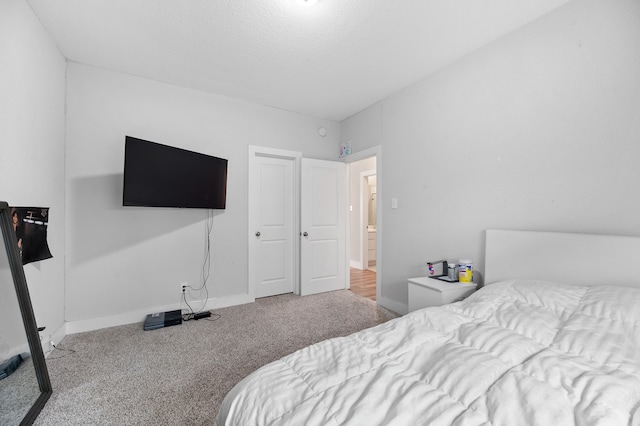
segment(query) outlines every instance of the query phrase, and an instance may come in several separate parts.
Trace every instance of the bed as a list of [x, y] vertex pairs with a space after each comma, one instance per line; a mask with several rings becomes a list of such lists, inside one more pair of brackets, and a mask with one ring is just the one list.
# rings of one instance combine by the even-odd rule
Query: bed
[[516, 231], [487, 230], [485, 250], [485, 286], [463, 301], [440, 307], [422, 309], [365, 331], [315, 344], [265, 366], [243, 379], [227, 394], [216, 419], [217, 425], [610, 425], [640, 425], [640, 277], [637, 272], [640, 255], [640, 238], [632, 237]]

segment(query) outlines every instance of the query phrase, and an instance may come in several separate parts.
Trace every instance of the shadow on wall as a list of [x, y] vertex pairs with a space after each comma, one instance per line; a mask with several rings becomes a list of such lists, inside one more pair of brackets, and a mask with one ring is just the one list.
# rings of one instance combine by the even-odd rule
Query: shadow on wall
[[71, 220], [67, 223], [68, 231], [68, 247], [67, 256], [71, 266], [77, 266], [100, 257], [173, 232], [177, 230], [205, 220], [206, 212], [202, 209], [154, 208], [146, 207], [122, 207], [123, 174], [107, 175], [72, 179], [69, 197], [70, 203], [67, 209], [67, 216]]

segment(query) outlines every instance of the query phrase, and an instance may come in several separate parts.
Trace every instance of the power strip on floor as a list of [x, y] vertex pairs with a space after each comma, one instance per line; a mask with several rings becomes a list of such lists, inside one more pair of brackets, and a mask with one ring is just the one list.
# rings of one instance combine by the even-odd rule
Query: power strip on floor
[[209, 311], [203, 311], [205, 312], [201, 312], [195, 313], [193, 315], [193, 319], [198, 320], [204, 318], [210, 317], [211, 316], [211, 312]]

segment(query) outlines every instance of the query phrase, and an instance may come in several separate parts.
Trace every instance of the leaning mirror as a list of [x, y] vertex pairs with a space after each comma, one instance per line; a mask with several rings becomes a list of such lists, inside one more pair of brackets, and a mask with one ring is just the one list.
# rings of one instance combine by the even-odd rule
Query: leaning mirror
[[3, 240], [3, 246], [0, 250], [0, 417], [0, 425], [31, 425], [52, 393], [50, 382], [34, 316], [16, 237], [11, 221], [10, 208], [6, 202], [0, 202], [0, 224]]

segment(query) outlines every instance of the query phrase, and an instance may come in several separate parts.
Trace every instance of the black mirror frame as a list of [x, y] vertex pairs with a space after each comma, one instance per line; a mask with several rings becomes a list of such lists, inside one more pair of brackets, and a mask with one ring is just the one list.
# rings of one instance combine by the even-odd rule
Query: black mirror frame
[[5, 247], [7, 254], [19, 305], [38, 382], [41, 393], [20, 424], [29, 426], [33, 423], [52, 393], [52, 389], [38, 331], [25, 276], [21, 258], [18, 249], [16, 237], [11, 226], [10, 208], [7, 202], [0, 201], [0, 224]]

